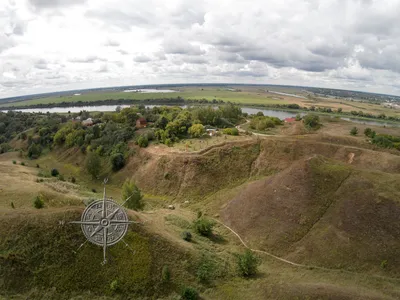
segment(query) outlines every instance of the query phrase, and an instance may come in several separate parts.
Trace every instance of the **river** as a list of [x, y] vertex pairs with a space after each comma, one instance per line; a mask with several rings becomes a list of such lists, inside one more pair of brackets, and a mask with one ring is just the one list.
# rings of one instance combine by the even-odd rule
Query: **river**
[[[83, 106], [61, 107], [43, 108], [21, 109], [15, 109], [18, 111], [29, 113], [69, 113], [67, 112], [75, 113], [79, 112], [83, 110], [91, 112], [108, 112], [115, 111], [118, 106], [122, 108], [130, 107], [130, 105], [100, 105], [96, 106]], [[294, 117], [299, 113], [287, 111], [266, 109], [262, 109], [247, 107], [241, 107], [242, 111], [251, 115], [255, 114], [258, 112], [263, 112], [264, 115], [276, 117], [280, 119]], [[391, 123], [387, 122], [379, 122], [371, 120], [365, 120], [345, 117], [341, 117], [341, 119], [352, 122], [362, 124], [372, 125], [379, 126], [396, 127], [400, 127], [400, 124]], [[147, 105], [144, 107], [150, 108], [161, 105]], [[303, 116], [307, 113], [302, 112], [298, 112]], [[180, 107], [186, 108], [186, 105]], [[7, 112], [6, 110], [1, 112]]]

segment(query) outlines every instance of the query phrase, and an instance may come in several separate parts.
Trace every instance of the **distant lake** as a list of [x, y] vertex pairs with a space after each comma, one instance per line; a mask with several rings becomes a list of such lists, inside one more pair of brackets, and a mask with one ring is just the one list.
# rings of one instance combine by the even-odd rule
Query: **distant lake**
[[[30, 113], [66, 113], [70, 112], [73, 113], [77, 113], [83, 110], [91, 112], [110, 112], [115, 111], [118, 106], [122, 108], [130, 107], [130, 105], [101, 105], [97, 106], [84, 106], [62, 107], [43, 108], [21, 109], [16, 109], [15, 111]], [[271, 116], [276, 117], [280, 119], [295, 117], [298, 113], [294, 112], [277, 110], [267, 109], [262, 109], [247, 107], [241, 107], [242, 112], [252, 115], [262, 112], [266, 116]], [[385, 122], [379, 122], [371, 120], [364, 120], [355, 118], [341, 117], [341, 119], [352, 122], [362, 124], [379, 126], [396, 127], [400, 127], [400, 124]], [[151, 108], [162, 105], [145, 105], [146, 108]], [[300, 115], [303, 116], [307, 113], [304, 112], [299, 112]], [[179, 107], [186, 108], [188, 107], [185, 105]], [[2, 112], [8, 112], [3, 110], [2, 110]]]

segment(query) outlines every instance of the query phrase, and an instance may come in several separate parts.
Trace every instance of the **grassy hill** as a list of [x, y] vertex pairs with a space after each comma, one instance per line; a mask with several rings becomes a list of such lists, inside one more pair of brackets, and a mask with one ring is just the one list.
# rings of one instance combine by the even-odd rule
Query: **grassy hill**
[[[72, 299], [178, 299], [181, 288], [194, 285], [204, 299], [332, 299], [398, 299], [400, 295], [400, 262], [396, 255], [400, 230], [399, 214], [400, 156], [388, 152], [376, 151], [366, 144], [350, 139], [314, 135], [304, 136], [257, 138], [225, 143], [194, 153], [177, 153], [135, 148], [136, 152], [122, 170], [110, 176], [109, 194], [119, 200], [121, 185], [126, 178], [132, 178], [144, 192], [147, 205], [143, 213], [130, 212], [130, 218], [144, 221], [142, 226], [132, 225], [125, 239], [130, 248], [121, 243], [110, 248], [110, 265], [101, 266], [102, 252], [99, 247], [88, 244], [77, 250], [85, 240], [79, 227], [67, 222], [79, 219], [84, 206], [83, 200], [101, 195], [90, 191], [93, 187], [101, 191], [101, 181], [92, 181], [83, 169], [84, 155], [77, 149], [59, 149], [21, 167], [17, 153], [7, 153], [0, 156], [0, 170], [3, 174], [0, 201], [0, 291], [0, 298]], [[243, 279], [237, 275], [235, 254], [245, 250], [237, 235], [218, 222], [211, 238], [202, 237], [196, 234], [191, 226], [197, 211], [226, 224], [253, 248], [266, 251], [307, 267], [294, 266], [261, 253], [262, 262], [259, 274], [251, 279]], [[38, 171], [46, 172], [55, 167], [67, 178], [74, 176], [78, 181], [74, 184], [49, 178], [37, 182]], [[201, 282], [198, 278], [199, 271], [211, 261], [214, 270], [209, 282]], [[32, 206], [32, 200], [39, 192], [45, 195], [45, 209], [35, 210]], [[194, 241], [190, 244], [182, 240], [181, 234], [185, 229], [193, 233]], [[171, 269], [171, 281], [162, 281], [162, 270], [166, 265]], [[164, 208], [169, 204], [175, 204], [177, 210], [171, 211]], [[12, 200], [15, 205], [15, 210], [9, 205]]]

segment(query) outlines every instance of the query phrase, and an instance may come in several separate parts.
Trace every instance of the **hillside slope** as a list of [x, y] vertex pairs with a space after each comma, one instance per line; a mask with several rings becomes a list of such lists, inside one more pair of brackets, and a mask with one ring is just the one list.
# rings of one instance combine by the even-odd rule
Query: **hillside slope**
[[249, 184], [223, 208], [221, 214], [222, 220], [236, 231], [255, 248], [264, 249], [278, 255], [300, 263], [362, 271], [377, 272], [399, 276], [400, 265], [397, 250], [400, 246], [400, 221], [398, 217], [400, 212], [400, 175], [374, 171], [362, 170], [319, 156], [300, 160], [278, 174]]

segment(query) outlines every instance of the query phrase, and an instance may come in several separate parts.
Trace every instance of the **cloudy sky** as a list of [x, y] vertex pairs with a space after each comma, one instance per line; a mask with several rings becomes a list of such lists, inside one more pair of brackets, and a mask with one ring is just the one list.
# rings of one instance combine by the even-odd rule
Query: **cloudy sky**
[[107, 86], [170, 83], [189, 83], [206, 82], [287, 84], [330, 87], [387, 93], [400, 95], [400, 0], [167, 0], [0, 0], [0, 98], [34, 93]]

